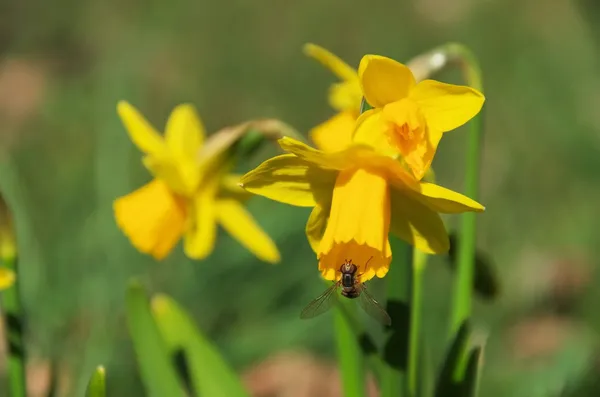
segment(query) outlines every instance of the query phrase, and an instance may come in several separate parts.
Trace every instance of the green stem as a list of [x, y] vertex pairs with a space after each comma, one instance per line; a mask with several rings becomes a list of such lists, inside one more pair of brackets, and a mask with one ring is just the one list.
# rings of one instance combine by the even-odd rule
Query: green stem
[[408, 373], [408, 396], [413, 397], [416, 395], [418, 386], [418, 370], [420, 366], [419, 357], [419, 353], [421, 349], [420, 334], [422, 307], [422, 289], [423, 273], [427, 260], [427, 255], [419, 250], [413, 250], [412, 267], [411, 301], [410, 314], [409, 345], [409, 355], [407, 371]]
[[356, 306], [354, 302], [345, 299], [339, 302], [340, 307], [336, 308], [334, 318], [338, 358], [341, 374], [344, 397], [363, 397], [365, 394], [365, 379], [364, 363], [360, 345], [352, 325], [356, 322]]
[[17, 257], [4, 257], [3, 262], [4, 267], [11, 270], [15, 273], [16, 277], [14, 284], [2, 293], [4, 319], [7, 329], [7, 341], [9, 351], [8, 360], [8, 378], [11, 397], [26, 397], [25, 358], [25, 347], [23, 341], [23, 319], [24, 317], [21, 303], [19, 286], [20, 284], [20, 275], [18, 271]]
[[[458, 250], [458, 262], [451, 316], [450, 335], [454, 335], [458, 330], [463, 322], [470, 317], [472, 302], [472, 289], [474, 274], [476, 239], [476, 213], [468, 212], [461, 216], [460, 236]], [[472, 199], [477, 200], [479, 188], [479, 178], [482, 126], [482, 111], [469, 123], [464, 194]], [[461, 44], [451, 43], [442, 47], [442, 51], [451, 63], [456, 63], [462, 71], [464, 79], [469, 86], [483, 92], [482, 76], [480, 68], [476, 58], [470, 50]]]

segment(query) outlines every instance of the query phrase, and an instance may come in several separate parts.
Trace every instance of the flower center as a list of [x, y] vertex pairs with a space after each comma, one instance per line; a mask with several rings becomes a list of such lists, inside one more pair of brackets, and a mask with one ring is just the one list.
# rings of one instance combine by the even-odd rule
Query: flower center
[[408, 156], [419, 144], [425, 138], [426, 126], [425, 120], [417, 104], [409, 99], [405, 98], [385, 106], [383, 110], [383, 116], [387, 125], [386, 134], [388, 143], [397, 149], [402, 156]]

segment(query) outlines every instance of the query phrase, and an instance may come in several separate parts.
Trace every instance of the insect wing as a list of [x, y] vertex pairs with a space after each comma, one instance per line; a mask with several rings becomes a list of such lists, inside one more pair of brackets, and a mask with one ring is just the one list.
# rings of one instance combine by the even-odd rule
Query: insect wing
[[300, 315], [300, 318], [305, 319], [313, 318], [329, 310], [333, 306], [336, 301], [336, 292], [340, 282], [337, 282], [330, 287], [321, 295], [308, 304], [303, 310]]
[[381, 306], [373, 297], [367, 290], [366, 286], [363, 283], [360, 288], [361, 292], [358, 300], [360, 305], [366, 313], [381, 323], [388, 326], [391, 325], [391, 319], [387, 312]]

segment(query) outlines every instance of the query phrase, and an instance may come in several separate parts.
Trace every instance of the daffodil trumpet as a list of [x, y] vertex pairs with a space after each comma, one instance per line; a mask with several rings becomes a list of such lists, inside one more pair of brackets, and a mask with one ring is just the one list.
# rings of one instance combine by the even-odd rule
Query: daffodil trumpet
[[232, 146], [243, 137], [252, 123], [227, 128], [206, 139], [203, 125], [193, 106], [186, 104], [176, 106], [167, 122], [164, 136], [158, 133], [132, 105], [123, 101], [118, 104], [117, 109], [132, 141], [144, 154], [143, 163], [153, 176], [151, 181], [133, 192], [116, 199], [113, 205], [117, 224], [129, 239], [134, 247], [158, 260], [164, 259], [173, 249], [180, 239], [184, 239], [184, 251], [189, 258], [201, 260], [207, 257], [214, 249], [217, 225], [221, 226], [245, 247], [260, 259], [272, 263], [280, 261], [280, 255], [275, 244], [256, 222], [242, 204], [249, 195], [238, 187], [239, 176], [229, 172], [235, 160], [232, 156]]
[[344, 150], [332, 153], [319, 150], [288, 137], [278, 140], [282, 149], [288, 153], [267, 160], [241, 178], [241, 187], [249, 192], [291, 205], [314, 208], [306, 224], [306, 233], [311, 246], [317, 255], [322, 276], [329, 281], [340, 278], [339, 266], [346, 260], [351, 260], [359, 267], [360, 281], [364, 282], [376, 276], [383, 277], [388, 271], [392, 256], [388, 236], [391, 232], [423, 252], [439, 254], [449, 250], [449, 240], [440, 213], [454, 214], [470, 211], [479, 212], [485, 210], [482, 205], [454, 191], [417, 179], [398, 161], [374, 150], [372, 146], [354, 143]]

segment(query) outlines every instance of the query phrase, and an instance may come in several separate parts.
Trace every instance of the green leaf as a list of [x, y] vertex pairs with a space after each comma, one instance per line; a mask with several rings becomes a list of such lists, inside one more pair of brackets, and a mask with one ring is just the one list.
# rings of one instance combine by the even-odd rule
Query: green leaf
[[451, 345], [447, 354], [436, 385], [435, 397], [465, 397], [462, 393], [461, 374], [464, 362], [466, 351], [470, 334], [470, 327], [466, 320], [459, 329]]
[[227, 364], [217, 349], [195, 326], [187, 313], [171, 298], [165, 295], [159, 295], [152, 298], [152, 311], [161, 333], [167, 345], [169, 353], [174, 357], [182, 355], [189, 370], [189, 374], [192, 386], [196, 396], [209, 397], [247, 397], [248, 395], [236, 373]]
[[152, 315], [146, 294], [142, 286], [134, 281], [129, 286], [126, 298], [127, 320], [129, 329], [132, 339], [142, 380], [149, 397], [184, 396], [183, 390], [180, 384], [174, 367], [170, 361], [167, 347], [159, 332], [157, 325]]
[[92, 375], [89, 381], [86, 392], [86, 397], [106, 397], [105, 382], [105, 376], [106, 378], [105, 370], [103, 366], [98, 366]]
[[464, 382], [464, 391], [466, 397], [476, 397], [478, 393], [479, 376], [480, 360], [482, 354], [483, 348], [481, 347], [476, 347], [471, 351], [469, 359], [466, 370]]
[[435, 397], [476, 397], [478, 390], [480, 358], [482, 353], [482, 347], [477, 347], [469, 351], [468, 347], [470, 332], [469, 325], [466, 320], [459, 329], [446, 357], [436, 386]]

